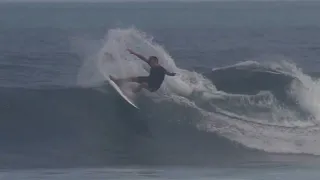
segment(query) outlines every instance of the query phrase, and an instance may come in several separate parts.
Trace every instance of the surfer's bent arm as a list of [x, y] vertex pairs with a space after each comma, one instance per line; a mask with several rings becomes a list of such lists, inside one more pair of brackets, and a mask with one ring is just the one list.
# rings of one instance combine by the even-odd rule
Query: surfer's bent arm
[[177, 73], [170, 72], [165, 69], [165, 74], [169, 76], [175, 76], [176, 74]]
[[145, 57], [137, 53], [136, 53], [130, 49], [127, 50], [132, 54], [136, 56], [140, 59], [148, 63], [148, 59]]

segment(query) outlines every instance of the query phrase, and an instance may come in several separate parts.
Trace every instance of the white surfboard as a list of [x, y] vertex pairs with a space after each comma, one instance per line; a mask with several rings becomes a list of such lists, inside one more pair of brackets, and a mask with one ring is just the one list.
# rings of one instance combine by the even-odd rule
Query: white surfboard
[[123, 99], [124, 99], [130, 104], [136, 108], [139, 109], [132, 101], [132, 100], [129, 99], [120, 88], [115, 82], [108, 77], [107, 78], [107, 79], [110, 85], [120, 94]]

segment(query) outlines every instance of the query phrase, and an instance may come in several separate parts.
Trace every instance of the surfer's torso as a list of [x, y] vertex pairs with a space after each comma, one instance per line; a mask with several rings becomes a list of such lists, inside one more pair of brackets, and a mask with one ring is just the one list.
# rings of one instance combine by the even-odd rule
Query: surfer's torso
[[161, 85], [164, 80], [166, 70], [161, 66], [153, 66], [155, 67], [151, 67], [150, 71], [150, 75], [148, 77], [148, 84], [150, 88], [156, 89], [160, 88]]

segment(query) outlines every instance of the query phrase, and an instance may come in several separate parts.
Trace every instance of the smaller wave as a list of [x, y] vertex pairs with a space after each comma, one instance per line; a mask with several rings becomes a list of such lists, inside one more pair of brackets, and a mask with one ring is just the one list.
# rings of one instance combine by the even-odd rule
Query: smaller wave
[[[294, 64], [287, 61], [274, 62], [266, 64], [261, 64], [257, 62], [248, 61], [248, 62], [241, 63], [226, 67], [214, 69], [208, 76], [214, 83], [217, 89], [221, 91], [227, 92], [223, 100], [213, 100], [211, 104], [221, 115], [221, 119], [230, 127], [223, 130], [227, 137], [243, 144], [247, 146], [269, 152], [286, 153], [300, 153], [315, 154], [319, 155], [317, 148], [320, 144], [315, 140], [320, 137], [318, 122], [319, 119], [317, 101], [318, 81], [305, 74], [298, 68]], [[216, 124], [208, 119], [207, 124]], [[210, 131], [210, 127], [205, 129]]]

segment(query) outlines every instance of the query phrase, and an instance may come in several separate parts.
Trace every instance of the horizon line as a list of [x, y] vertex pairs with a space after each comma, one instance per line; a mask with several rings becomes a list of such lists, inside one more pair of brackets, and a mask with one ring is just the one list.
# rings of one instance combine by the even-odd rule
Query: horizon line
[[320, 2], [319, 0], [150, 0], [106, 0], [108, 1], [102, 0], [68, 0], [50, 0], [46, 1], [40, 0], [4, 0], [2, 1], [0, 0], [0, 3], [134, 3], [132, 2], [139, 3], [146, 3], [165, 2], [169, 3], [173, 2], [190, 3], [209, 2]]

